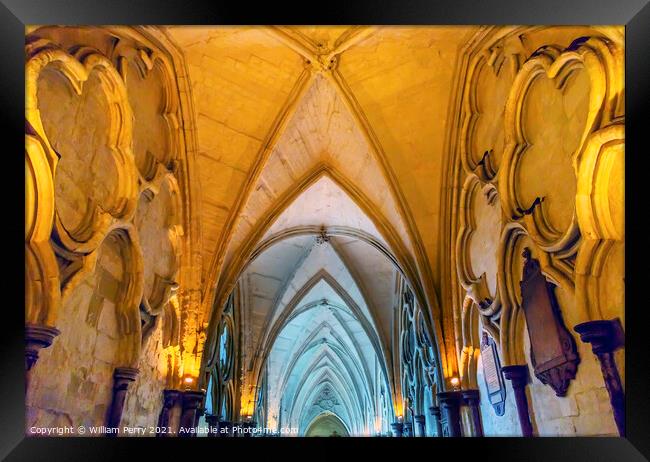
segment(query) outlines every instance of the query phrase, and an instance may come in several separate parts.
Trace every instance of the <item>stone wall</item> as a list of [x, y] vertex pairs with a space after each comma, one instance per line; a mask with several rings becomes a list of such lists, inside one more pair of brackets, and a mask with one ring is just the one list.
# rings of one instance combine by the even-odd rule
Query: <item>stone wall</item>
[[28, 322], [41, 321], [60, 330], [51, 347], [43, 349], [31, 373], [27, 410], [27, 426], [85, 425], [105, 426], [113, 392], [113, 373], [117, 367], [138, 368], [139, 374], [128, 390], [122, 424], [142, 427], [155, 426], [162, 406], [162, 389], [178, 387], [181, 374], [181, 333], [192, 329], [183, 329], [179, 301], [175, 294], [183, 277], [179, 272], [189, 236], [183, 179], [187, 174], [176, 77], [170, 57], [132, 28], [33, 28], [27, 37], [27, 101], [26, 105], [28, 162], [40, 161], [48, 167], [39, 169], [35, 182], [43, 191], [50, 183], [49, 197], [54, 209], [46, 210], [42, 200], [30, 204], [38, 217], [52, 215], [48, 240], [30, 249], [36, 256], [27, 263], [35, 274], [54, 274], [51, 292], [33, 290], [33, 299], [28, 298]]
[[127, 365], [124, 353], [129, 350], [129, 336], [124, 335], [119, 323], [118, 305], [121, 301], [116, 297], [128, 284], [122, 256], [123, 249], [117, 236], [109, 235], [99, 250], [95, 269], [78, 284], [65, 299], [61, 311], [61, 321], [57, 324], [61, 334], [53, 346], [43, 351], [37, 368], [32, 373], [28, 417], [28, 424], [48, 426], [63, 420], [75, 425], [99, 426], [105, 423], [106, 413], [110, 405], [114, 368]]
[[[460, 206], [447, 212], [455, 227], [451, 248], [457, 346], [463, 388], [479, 388], [485, 435], [521, 435], [511, 384], [506, 382], [506, 412], [498, 418], [489, 404], [477, 339], [486, 331], [496, 340], [502, 365], [528, 364], [530, 380], [527, 390], [534, 435], [618, 435], [598, 360], [573, 327], [587, 321], [619, 318], [624, 327], [624, 226], [623, 219], [624, 111], [623, 32], [621, 28], [524, 27], [482, 30], [465, 50], [457, 106], [461, 115], [452, 147], [456, 155], [450, 163], [450, 180], [459, 186], [451, 191]], [[575, 343], [580, 361], [565, 396], [559, 397], [551, 387], [535, 376], [528, 330], [519, 283], [523, 276], [523, 249], [529, 249], [545, 277], [554, 287], [563, 323]], [[624, 348], [616, 353], [617, 366], [624, 378]]]

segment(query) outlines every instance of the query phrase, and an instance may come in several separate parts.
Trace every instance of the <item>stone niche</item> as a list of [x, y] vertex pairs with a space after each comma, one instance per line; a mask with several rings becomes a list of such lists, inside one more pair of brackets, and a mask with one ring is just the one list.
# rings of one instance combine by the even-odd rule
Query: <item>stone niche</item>
[[[587, 119], [590, 83], [588, 73], [581, 69], [571, 74], [558, 89], [559, 83], [542, 75], [535, 78], [528, 89], [522, 108], [522, 129], [525, 134], [527, 147], [521, 158], [519, 169], [520, 173], [515, 189], [519, 191], [519, 201], [527, 207], [534, 202], [537, 197], [545, 198], [544, 206], [548, 223], [552, 229], [563, 232], [570, 226], [575, 207], [576, 185], [576, 173], [573, 167], [573, 157], [582, 137]], [[552, 175], [538, 173], [551, 170]]]
[[109, 104], [104, 95], [102, 80], [97, 72], [92, 73], [82, 87], [81, 95], [75, 94], [69, 81], [58, 71], [46, 68], [41, 73], [38, 80], [38, 97], [40, 114], [48, 140], [60, 158], [54, 176], [54, 180], [57, 214], [63, 225], [76, 240], [89, 239], [96, 206], [103, 210], [109, 210], [116, 200], [115, 193], [119, 176], [113, 155], [109, 145], [109, 132], [111, 128]]
[[114, 368], [130, 364], [134, 357], [133, 342], [138, 341], [139, 333], [133, 324], [134, 316], [128, 313], [129, 308], [133, 314], [134, 306], [125, 306], [124, 294], [133, 289], [135, 282], [131, 274], [133, 270], [129, 266], [129, 242], [124, 233], [117, 231], [108, 235], [97, 251], [96, 263], [93, 271], [88, 271], [68, 293], [63, 301], [58, 326], [61, 334], [50, 348], [42, 350], [38, 365], [33, 371], [28, 409], [28, 423], [38, 425], [53, 425], [58, 422], [68, 422], [73, 425], [104, 425], [112, 394]]
[[175, 139], [173, 135], [178, 127], [178, 123], [173, 110], [172, 100], [168, 94], [168, 79], [163, 65], [158, 61], [153, 62], [144, 50], [139, 53], [132, 51], [122, 62], [121, 69], [125, 77], [128, 97], [134, 116], [133, 141], [133, 148], [136, 165], [140, 174], [148, 181], [153, 180], [159, 164], [166, 166], [176, 155], [174, 143]]

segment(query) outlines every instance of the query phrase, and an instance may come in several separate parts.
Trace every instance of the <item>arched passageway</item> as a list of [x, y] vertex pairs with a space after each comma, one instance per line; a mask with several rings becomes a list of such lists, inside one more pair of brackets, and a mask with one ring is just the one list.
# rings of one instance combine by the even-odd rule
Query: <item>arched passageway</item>
[[[305, 435], [312, 421], [324, 412], [335, 414], [345, 426], [347, 434], [357, 436], [388, 435], [397, 416], [402, 419], [403, 400], [399, 393], [403, 385], [401, 368], [392, 351], [402, 349], [394, 337], [394, 328], [403, 329], [397, 308], [408, 302], [412, 311], [419, 313], [420, 328], [426, 331], [428, 361], [425, 373], [410, 377], [422, 389], [436, 381], [435, 348], [432, 335], [414, 298], [412, 286], [386, 238], [340, 184], [326, 174], [318, 177], [281, 210], [267, 229], [258, 233], [258, 241], [243, 268], [229, 299], [248, 325], [240, 331], [240, 341], [248, 347], [241, 354], [244, 370], [244, 390], [249, 385], [263, 400], [244, 395], [241, 399], [262, 404], [263, 410], [251, 405], [250, 416], [258, 426], [278, 432], [282, 429], [294, 429], [297, 435]], [[414, 351], [421, 346], [413, 344]]]
[[[164, 428], [178, 436], [312, 436], [330, 434], [355, 436], [624, 435], [624, 276], [625, 30], [619, 27], [537, 26], [333, 27], [29, 26], [26, 31], [26, 159], [25, 311], [28, 427]], [[608, 348], [596, 357], [589, 343], [598, 340]]]
[[349, 436], [349, 432], [341, 420], [336, 415], [328, 414], [322, 414], [315, 418], [311, 423], [307, 429], [304, 436], [311, 437], [340, 437]]

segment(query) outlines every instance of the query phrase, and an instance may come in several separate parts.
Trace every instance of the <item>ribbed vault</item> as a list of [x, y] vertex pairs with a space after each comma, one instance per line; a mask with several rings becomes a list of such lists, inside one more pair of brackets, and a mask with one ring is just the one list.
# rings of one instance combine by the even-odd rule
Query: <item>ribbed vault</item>
[[[203, 324], [207, 326], [207, 352], [215, 341], [216, 329], [228, 296], [237, 292], [241, 315], [242, 406], [248, 406], [261, 383], [267, 384], [278, 419], [304, 430], [318, 415], [318, 396], [332, 394], [341, 407], [335, 414], [351, 434], [374, 432], [400, 392], [400, 380], [395, 371], [394, 309], [402, 303], [403, 289], [408, 286], [424, 314], [423, 320], [433, 339], [441, 338], [440, 312], [433, 274], [436, 270], [438, 198], [432, 196], [441, 178], [440, 163], [453, 66], [448, 65], [470, 31], [466, 28], [427, 28], [416, 30], [360, 27], [342, 28], [183, 28], [163, 28], [168, 38], [182, 47], [194, 102], [193, 114], [198, 132], [197, 168], [201, 175]], [[394, 74], [397, 67], [418, 78], [407, 78]], [[402, 124], [402, 110], [408, 110], [409, 126]], [[288, 332], [302, 333], [287, 344]], [[423, 87], [427, 88], [427, 99], [419, 99]], [[322, 335], [318, 343], [308, 335]], [[444, 355], [437, 363], [446, 366]]]
[[[342, 421], [350, 434], [373, 434], [389, 424], [386, 417], [393, 414], [391, 402], [396, 393], [391, 353], [393, 308], [400, 301], [399, 282], [406, 277], [389, 239], [341, 185], [328, 174], [322, 174], [306, 188], [302, 189], [258, 236], [258, 242], [236, 285], [240, 294], [244, 332], [242, 354], [244, 374], [250, 388], [266, 383], [268, 397], [267, 426], [297, 428], [303, 435], [311, 422], [324, 412], [330, 412]], [[383, 391], [384, 399], [380, 399], [379, 389]]]

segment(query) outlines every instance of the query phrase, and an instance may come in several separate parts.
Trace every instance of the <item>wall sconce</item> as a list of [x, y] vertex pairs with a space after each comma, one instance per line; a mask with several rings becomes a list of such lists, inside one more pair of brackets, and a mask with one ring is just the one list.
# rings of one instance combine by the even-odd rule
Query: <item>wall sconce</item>
[[191, 389], [193, 384], [194, 384], [194, 378], [190, 376], [186, 376], [183, 380], [183, 383], [186, 390], [190, 390]]
[[459, 388], [460, 382], [459, 378], [457, 377], [453, 377], [450, 379], [450, 383], [455, 390]]

